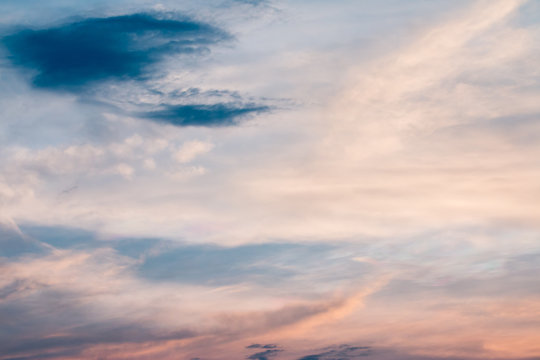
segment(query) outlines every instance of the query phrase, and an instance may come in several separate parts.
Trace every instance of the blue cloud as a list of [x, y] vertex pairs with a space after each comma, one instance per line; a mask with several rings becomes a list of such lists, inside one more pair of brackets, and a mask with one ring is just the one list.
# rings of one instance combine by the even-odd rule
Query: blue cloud
[[371, 351], [370, 347], [366, 346], [352, 346], [345, 344], [337, 346], [334, 346], [323, 349], [324, 351], [320, 353], [308, 355], [303, 357], [297, 360], [333, 360], [338, 359], [343, 360], [363, 357], [371, 355]]
[[[213, 26], [186, 18], [176, 19], [164, 14], [138, 13], [136, 14], [99, 18], [88, 18], [53, 27], [41, 29], [23, 29], [4, 37], [2, 41], [7, 50], [12, 64], [18, 67], [33, 71], [33, 85], [38, 88], [50, 90], [71, 92], [83, 96], [86, 101], [91, 101], [95, 95], [93, 91], [95, 85], [109, 81], [121, 81], [136, 80], [145, 87], [158, 69], [154, 66], [167, 56], [178, 54], [197, 54], [208, 51], [210, 45], [232, 39], [228, 33]], [[191, 103], [179, 105], [171, 104], [164, 99], [160, 107], [152, 111], [138, 112], [135, 115], [152, 121], [180, 126], [227, 126], [236, 125], [241, 118], [271, 110], [268, 106], [242, 102], [240, 95], [232, 91], [216, 90], [208, 92], [191, 89], [187, 92], [183, 91], [172, 92], [175, 97], [189, 98]], [[201, 104], [193, 97], [218, 100], [213, 102]], [[109, 100], [113, 101], [119, 95], [113, 92]], [[223, 96], [233, 99], [224, 101]], [[123, 113], [126, 109], [117, 109]]]
[[163, 109], [139, 114], [140, 117], [146, 118], [157, 122], [170, 124], [178, 126], [230, 126], [238, 124], [238, 121], [246, 116], [270, 111], [270, 107], [261, 105], [251, 104], [240, 105], [231, 103], [220, 103], [211, 105], [203, 104], [175, 105], [162, 105]]
[[251, 355], [246, 358], [249, 360], [267, 360], [272, 357], [274, 357], [284, 350], [278, 349], [271, 349], [273, 350], [268, 350], [261, 352], [256, 353]]
[[271, 358], [275, 357], [279, 354], [285, 350], [280, 349], [278, 345], [274, 344], [264, 344], [266, 345], [258, 344], [252, 344], [246, 347], [246, 349], [263, 349], [263, 350], [247, 356], [246, 359], [251, 360], [268, 360]]
[[152, 66], [168, 55], [183, 53], [195, 53], [207, 50], [209, 45], [232, 38], [226, 32], [209, 25], [185, 18], [178, 19], [147, 13], [100, 18], [89, 18], [55, 27], [40, 29], [24, 29], [3, 38], [3, 43], [8, 50], [10, 59], [14, 65], [33, 70], [37, 73], [33, 79], [33, 84], [40, 88], [75, 91], [84, 86], [101, 81], [116, 79], [142, 79], [149, 74]]
[[263, 349], [273, 349], [278, 348], [278, 345], [274, 344], [264, 344], [266, 345], [258, 344], [252, 344], [248, 346], [245, 347], [248, 349], [260, 348]]

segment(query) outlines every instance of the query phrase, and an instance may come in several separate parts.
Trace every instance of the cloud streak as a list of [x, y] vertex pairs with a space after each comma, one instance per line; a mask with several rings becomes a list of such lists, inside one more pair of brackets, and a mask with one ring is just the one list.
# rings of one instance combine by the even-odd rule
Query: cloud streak
[[139, 114], [140, 117], [149, 119], [160, 123], [164, 123], [179, 126], [203, 126], [212, 127], [237, 125], [240, 119], [250, 115], [254, 115], [269, 111], [271, 107], [252, 104], [238, 104], [220, 103], [222, 104], [202, 105], [170, 105], [160, 106], [163, 108], [153, 111]]

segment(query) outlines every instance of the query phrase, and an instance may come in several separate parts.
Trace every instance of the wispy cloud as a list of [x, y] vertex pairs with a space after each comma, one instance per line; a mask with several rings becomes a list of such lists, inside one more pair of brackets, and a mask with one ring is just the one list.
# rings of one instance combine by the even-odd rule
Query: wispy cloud
[[166, 123], [178, 126], [229, 126], [236, 125], [239, 119], [248, 115], [266, 112], [271, 109], [267, 106], [262, 106], [254, 104], [215, 104], [213, 105], [172, 105], [160, 106], [164, 109], [158, 109], [154, 111], [139, 114], [140, 117], [147, 118], [162, 123]]
[[342, 359], [349, 359], [360, 358], [371, 355], [370, 346], [354, 346], [343, 344], [344, 345], [335, 346], [324, 349], [320, 353], [304, 356], [297, 360], [319, 360]]

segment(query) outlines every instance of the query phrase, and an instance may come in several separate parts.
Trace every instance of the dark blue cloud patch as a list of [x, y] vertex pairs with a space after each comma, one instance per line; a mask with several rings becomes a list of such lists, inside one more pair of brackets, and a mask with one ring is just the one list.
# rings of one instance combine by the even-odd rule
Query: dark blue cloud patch
[[[155, 86], [154, 80], [159, 79], [168, 71], [166, 66], [156, 66], [170, 63], [161, 61], [179, 55], [199, 56], [209, 51], [211, 46], [233, 39], [227, 32], [209, 24], [167, 13], [141, 13], [109, 17], [80, 19], [59, 25], [41, 29], [22, 28], [0, 39], [13, 66], [29, 72], [33, 86], [40, 89], [71, 93], [77, 95], [81, 101], [114, 110], [120, 113], [147, 119], [159, 123], [180, 126], [202, 126], [213, 127], [237, 125], [241, 119], [270, 110], [270, 107], [243, 100], [238, 93], [228, 90], [214, 90], [206, 91], [194, 88], [176, 90], [168, 93]], [[129, 98], [138, 91], [159, 97], [153, 104], [143, 103], [137, 96]], [[190, 66], [189, 57], [182, 57], [185, 66]]]
[[129, 15], [101, 18], [89, 18], [46, 29], [24, 29], [3, 38], [3, 42], [9, 53], [9, 57], [13, 64], [37, 72], [32, 82], [36, 87], [49, 89], [77, 91], [84, 86], [111, 79], [139, 79], [147, 76], [152, 66], [168, 55], [183, 53], [194, 53], [207, 50], [208, 46], [232, 38], [227, 33], [212, 26], [186, 18], [176, 19], [164, 15], [145, 13], [138, 13]]
[[274, 344], [252, 344], [248, 346], [246, 346], [246, 349], [273, 349], [278, 348], [278, 345]]
[[248, 116], [270, 111], [270, 107], [261, 105], [251, 104], [247, 104], [241, 105], [232, 103], [219, 103], [217, 104], [199, 104], [177, 105], [163, 105], [161, 109], [139, 114], [139, 116], [156, 122], [165, 123], [177, 126], [202, 126], [211, 127], [230, 126], [237, 125], [240, 120]]
[[252, 344], [246, 347], [246, 349], [256, 349], [263, 350], [246, 356], [246, 359], [251, 360], [268, 360], [275, 357], [279, 354], [285, 351], [278, 346], [279, 345], [273, 344]]
[[248, 360], [267, 360], [277, 355], [284, 350], [278, 349], [270, 349], [272, 350], [267, 350], [253, 354], [247, 357]]
[[316, 354], [306, 355], [297, 360], [340, 360], [355, 359], [360, 358], [371, 355], [371, 348], [367, 346], [353, 346], [346, 344], [341, 345], [328, 347], [324, 349], [320, 352]]

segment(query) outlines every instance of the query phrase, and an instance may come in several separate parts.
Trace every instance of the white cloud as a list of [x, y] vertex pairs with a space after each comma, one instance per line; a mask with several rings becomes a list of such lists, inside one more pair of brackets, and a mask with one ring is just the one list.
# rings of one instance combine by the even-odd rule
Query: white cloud
[[194, 141], [189, 141], [182, 144], [180, 148], [175, 152], [174, 157], [179, 163], [186, 163], [190, 162], [200, 155], [207, 153], [215, 146], [211, 143], [197, 140], [192, 140]]

